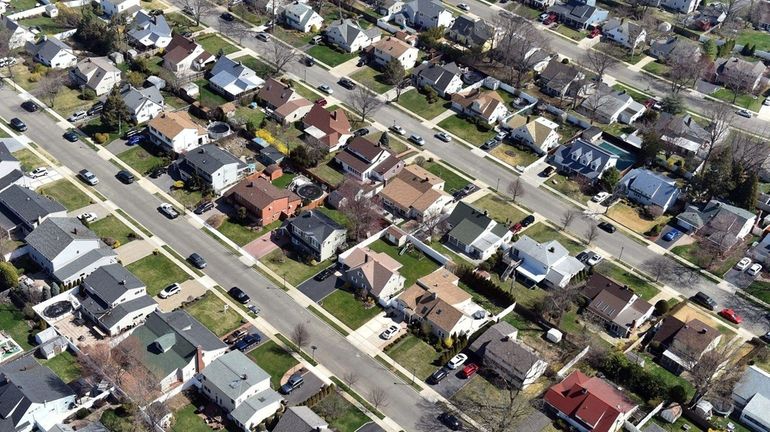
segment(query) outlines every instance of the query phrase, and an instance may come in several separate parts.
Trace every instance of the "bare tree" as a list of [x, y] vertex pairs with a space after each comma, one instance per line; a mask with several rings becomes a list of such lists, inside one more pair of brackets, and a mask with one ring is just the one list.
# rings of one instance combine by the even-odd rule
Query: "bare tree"
[[768, 145], [768, 139], [763, 137], [770, 136], [770, 132], [766, 130], [756, 135], [749, 135], [745, 133], [735, 132], [731, 135], [732, 147], [733, 163], [741, 168], [746, 174], [758, 173], [770, 152], [770, 148]]
[[288, 64], [298, 58], [298, 55], [294, 49], [286, 47], [283, 43], [279, 42], [273, 37], [267, 48], [266, 55], [267, 60], [274, 65], [276, 74], [280, 74]]
[[525, 194], [525, 186], [522, 182], [520, 177], [516, 177], [515, 179], [508, 184], [506, 191], [511, 198], [511, 202], [516, 203], [517, 198], [523, 197]]
[[360, 186], [352, 179], [348, 178], [339, 186], [338, 191], [342, 197], [343, 204], [340, 208], [341, 212], [346, 216], [349, 222], [348, 226], [350, 237], [358, 240], [367, 237], [369, 232], [379, 224], [380, 219], [376, 205], [373, 201], [362, 194]]
[[36, 95], [45, 101], [49, 107], [54, 108], [55, 101], [61, 90], [64, 77], [62, 71], [57, 71], [51, 70], [40, 79], [36, 93]]
[[729, 132], [733, 122], [733, 110], [729, 105], [717, 102], [712, 102], [708, 104], [704, 113], [704, 117], [709, 118], [711, 122], [707, 129], [708, 134], [707, 145], [707, 152], [704, 162], [709, 162], [713, 151], [718, 144], [726, 137]]
[[448, 229], [448, 223], [445, 216], [441, 212], [440, 210], [427, 211], [420, 220], [418, 228], [421, 231], [432, 240], [436, 236], [441, 237]]
[[568, 286], [562, 289], [550, 290], [547, 295], [535, 304], [534, 310], [550, 322], [558, 324], [563, 316], [573, 305], [579, 294], [579, 289], [577, 285], [573, 284], [569, 284]]
[[354, 111], [361, 116], [361, 122], [365, 122], [367, 117], [371, 115], [382, 107], [384, 103], [379, 98], [377, 94], [365, 86], [359, 86], [353, 94], [350, 102]]
[[369, 401], [371, 402], [375, 409], [383, 408], [387, 406], [389, 402], [387, 393], [382, 387], [378, 386], [372, 389], [369, 393]]
[[134, 361], [133, 352], [142, 352], [143, 347], [138, 343], [138, 339], [129, 337], [114, 348], [111, 348], [108, 343], [101, 343], [85, 346], [82, 351], [82, 355], [78, 356], [78, 360], [83, 376], [90, 377], [97, 379], [105, 379], [117, 387], [121, 387], [124, 383], [124, 378], [128, 375]]
[[592, 49], [588, 49], [582, 58], [585, 67], [597, 75], [597, 81], [602, 82], [604, 75], [608, 69], [619, 63], [618, 60], [603, 50]]
[[674, 269], [674, 264], [671, 259], [661, 255], [656, 255], [655, 257], [644, 263], [646, 271], [654, 277], [656, 283], [662, 278], [667, 278], [672, 276]]
[[598, 119], [601, 108], [611, 103], [615, 100], [611, 89], [602, 85], [599, 86], [603, 88], [598, 89], [591, 95], [584, 100], [581, 105], [587, 112], [591, 125], [593, 125], [595, 121], [600, 120], [603, 124], [609, 120], [607, 119]]
[[576, 211], [572, 209], [567, 209], [563, 214], [561, 218], [561, 226], [562, 230], [566, 230], [571, 224], [579, 213]]
[[325, 399], [323, 404], [319, 404], [319, 413], [325, 418], [329, 419], [334, 420], [338, 418], [343, 415], [346, 411], [346, 407], [347, 403], [339, 393], [335, 393], [332, 397], [328, 397], [326, 401]]
[[199, 26], [201, 22], [201, 17], [209, 13], [215, 7], [214, 3], [207, 0], [183, 0], [182, 3], [185, 10], [194, 18], [196, 26]]
[[727, 362], [728, 354], [725, 348], [720, 348], [708, 351], [699, 358], [685, 358], [684, 360], [688, 362], [696, 362], [690, 370], [691, 381], [695, 387], [695, 391], [689, 403], [692, 408], [701, 398], [707, 395], [717, 381], [721, 370]]
[[[10, 46], [11, 42], [12, 31], [8, 29], [5, 25], [0, 25], [0, 57], [12, 57], [12, 50]], [[6, 65], [7, 75], [11, 80], [15, 82], [12, 65], [9, 61]]]
[[345, 372], [342, 376], [342, 380], [348, 387], [352, 387], [353, 386], [358, 382], [359, 378], [358, 374], [354, 371], [351, 371], [353, 370]]
[[598, 237], [599, 233], [598, 227], [596, 223], [590, 223], [588, 227], [585, 232], [585, 236], [587, 244], [589, 244], [589, 245]]
[[667, 77], [670, 81], [671, 91], [674, 95], [678, 95], [682, 89], [695, 86], [698, 79], [702, 76], [703, 72], [707, 67], [708, 59], [697, 50], [686, 44], [680, 43], [672, 50], [671, 54], [668, 58], [667, 63], [670, 67]]
[[297, 347], [300, 352], [306, 345], [309, 341], [310, 336], [307, 327], [304, 323], [299, 323], [293, 328], [291, 336], [292, 341]]
[[536, 409], [531, 404], [529, 398], [522, 394], [512, 381], [501, 375], [495, 375], [494, 379], [496, 387], [493, 391], [487, 388], [479, 392], [467, 392], [461, 397], [453, 398], [453, 402], [459, 411], [474, 419], [477, 423], [480, 430], [491, 432], [515, 432], [522, 421]]
[[530, 72], [538, 60], [538, 56], [532, 55], [539, 50], [548, 50], [547, 40], [542, 33], [524, 18], [513, 15], [509, 17], [499, 17], [496, 23], [501, 35], [494, 52], [507, 71], [508, 78], [517, 88], [521, 87], [524, 79]]

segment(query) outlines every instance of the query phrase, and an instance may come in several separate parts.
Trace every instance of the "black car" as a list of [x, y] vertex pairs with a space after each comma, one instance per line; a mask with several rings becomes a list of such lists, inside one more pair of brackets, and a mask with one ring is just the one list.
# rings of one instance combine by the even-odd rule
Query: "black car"
[[97, 102], [93, 105], [87, 110], [87, 115], [92, 116], [94, 115], [102, 112], [104, 107], [104, 103], [100, 101], [98, 102]]
[[310, 67], [314, 66], [315, 64], [315, 60], [313, 57], [307, 56], [306, 56], [304, 60], [305, 64]]
[[528, 215], [519, 222], [520, 223], [522, 227], [526, 227], [530, 225], [535, 222], [535, 217], [532, 215]]
[[135, 178], [133, 174], [128, 171], [124, 170], [120, 170], [116, 175], [116, 178], [122, 182], [126, 184], [130, 184], [134, 182]]
[[214, 203], [209, 201], [201, 204], [194, 210], [194, 213], [199, 215], [204, 213], [214, 208]]
[[555, 172], [555, 168], [553, 166], [549, 166], [547, 167], [539, 174], [543, 177], [548, 177], [554, 173]]
[[199, 269], [204, 269], [207, 265], [207, 263], [203, 257], [196, 253], [192, 253], [188, 258], [188, 261], [195, 267]]
[[233, 298], [242, 304], [246, 304], [250, 301], [250, 297], [238, 287], [232, 287], [229, 291], [228, 289], [228, 294]]
[[371, 131], [367, 128], [361, 128], [355, 131], [354, 130], [353, 136], [355, 137], [359, 137], [368, 135], [370, 132]]
[[304, 384], [304, 380], [301, 374], [296, 373], [291, 375], [287, 382], [281, 386], [280, 390], [283, 394], [287, 395], [299, 388]]
[[230, 22], [234, 21], [235, 17], [230, 13], [228, 12], [226, 12], [221, 14], [220, 18], [223, 20]]
[[152, 9], [151, 11], [150, 9], [149, 15], [152, 16], [163, 15], [164, 13], [164, 11], [160, 9]]
[[452, 430], [456, 431], [460, 430], [461, 426], [460, 422], [455, 415], [445, 412], [438, 416], [438, 420], [447, 427]]
[[314, 280], [319, 281], [323, 281], [325, 280], [334, 273], [334, 269], [330, 267], [322, 271], [315, 275]]
[[700, 305], [707, 309], [712, 310], [716, 309], [717, 305], [716, 301], [714, 301], [711, 297], [704, 293], [700, 291], [690, 298], [695, 303]]
[[167, 168], [163, 166], [161, 166], [153, 169], [148, 175], [152, 178], [159, 178], [159, 177], [167, 172]]
[[29, 112], [35, 112], [39, 110], [40, 106], [35, 103], [34, 101], [29, 100], [24, 102], [21, 105], [22, 108]]
[[760, 339], [769, 344], [770, 344], [770, 332], [768, 332], [759, 337], [761, 338]]
[[20, 132], [25, 132], [28, 128], [27, 126], [21, 119], [17, 118], [12, 118], [10, 121], [10, 125], [15, 129]]
[[442, 367], [436, 371], [428, 378], [428, 382], [435, 385], [436, 384], [440, 383], [443, 379], [447, 377], [449, 371], [445, 368]]
[[490, 139], [480, 146], [482, 150], [486, 150], [488, 151], [493, 149], [500, 145], [499, 141], [494, 139]]
[[339, 85], [349, 90], [354, 90], [356, 87], [356, 83], [351, 80], [347, 78], [341, 78], [338, 82]]
[[605, 231], [609, 233], [613, 233], [615, 232], [617, 228], [615, 226], [608, 222], [599, 222], [598, 227]]
[[248, 334], [233, 345], [233, 349], [236, 349], [243, 352], [247, 351], [253, 348], [261, 342], [261, 336], [257, 334]]
[[63, 138], [70, 142], [76, 142], [80, 139], [79, 138], [78, 134], [73, 131], [68, 131], [63, 134]]

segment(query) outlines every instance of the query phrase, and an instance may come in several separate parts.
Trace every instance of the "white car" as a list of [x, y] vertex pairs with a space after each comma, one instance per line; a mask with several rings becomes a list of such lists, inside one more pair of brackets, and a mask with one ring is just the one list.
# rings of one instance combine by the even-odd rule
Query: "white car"
[[762, 269], [762, 265], [758, 263], [755, 263], [751, 265], [747, 271], [747, 275], [748, 274], [752, 276], [755, 276], [760, 273]]
[[323, 92], [330, 95], [333, 94], [333, 90], [329, 85], [323, 84], [318, 86], [318, 89]]
[[39, 167], [34, 169], [28, 173], [29, 177], [33, 178], [34, 179], [48, 175], [48, 173], [47, 168], [43, 167]]
[[381, 333], [380, 337], [385, 340], [389, 340], [390, 339], [399, 331], [399, 327], [396, 325], [390, 325], [386, 330]]
[[739, 261], [735, 264], [734, 268], [739, 271], [743, 271], [747, 269], [751, 264], [752, 262], [750, 258], [746, 257], [744, 257]]
[[93, 222], [97, 219], [97, 215], [95, 213], [91, 212], [87, 212], [79, 215], [77, 218], [83, 222], [85, 222], [89, 223]]
[[460, 3], [456, 6], [460, 9], [466, 11], [470, 11], [470, 8], [468, 4], [462, 3]]
[[600, 192], [593, 196], [591, 200], [596, 203], [600, 203], [609, 197], [611, 195], [607, 192]]
[[590, 252], [588, 256], [588, 258], [586, 262], [589, 266], [594, 266], [601, 262], [604, 258], [602, 256], [594, 252]]
[[390, 129], [396, 133], [400, 135], [405, 135], [406, 131], [402, 127], [397, 125], [393, 125]]
[[73, 122], [79, 121], [86, 118], [88, 115], [86, 111], [78, 111], [74, 113], [68, 118], [68, 121]]
[[421, 136], [414, 134], [412, 134], [409, 138], [410, 141], [419, 146], [423, 146], [425, 144], [425, 140]]
[[181, 292], [181, 286], [177, 283], [173, 283], [162, 290], [158, 295], [160, 298], [165, 299], [170, 297]]
[[447, 367], [452, 370], [456, 369], [464, 363], [467, 359], [467, 355], [460, 353], [455, 356], [447, 362]]

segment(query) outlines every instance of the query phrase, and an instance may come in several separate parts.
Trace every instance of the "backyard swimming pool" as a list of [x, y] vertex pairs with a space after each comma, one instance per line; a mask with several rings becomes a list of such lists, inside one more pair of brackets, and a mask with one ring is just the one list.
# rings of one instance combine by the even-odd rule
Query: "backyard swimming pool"
[[635, 155], [616, 146], [612, 144], [605, 140], [602, 140], [599, 147], [604, 149], [618, 156], [619, 158], [616, 166], [619, 171], [623, 171], [636, 163], [637, 159]]

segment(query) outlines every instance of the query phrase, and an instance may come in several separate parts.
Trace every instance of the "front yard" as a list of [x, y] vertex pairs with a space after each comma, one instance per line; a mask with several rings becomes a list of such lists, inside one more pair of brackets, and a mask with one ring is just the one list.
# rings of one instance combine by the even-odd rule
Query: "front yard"
[[562, 194], [579, 202], [584, 202], [591, 199], [592, 195], [582, 186], [577, 182], [561, 174], [555, 174], [549, 178], [545, 184], [562, 193]]
[[510, 202], [495, 194], [487, 194], [487, 195], [478, 200], [471, 203], [471, 205], [482, 210], [487, 210], [489, 215], [498, 222], [508, 224], [517, 222], [523, 219], [527, 214], [512, 206]]
[[271, 340], [263, 342], [255, 349], [248, 354], [258, 365], [270, 375], [272, 388], [277, 389], [281, 386], [281, 379], [287, 371], [298, 364], [298, 361], [287, 351]]
[[427, 275], [439, 268], [437, 263], [417, 249], [412, 247], [403, 255], [399, 255], [399, 248], [391, 245], [381, 239], [374, 242], [369, 246], [373, 251], [385, 253], [403, 265], [399, 270], [400, 274], [406, 278], [404, 285], [406, 287], [413, 285], [417, 279]]
[[158, 166], [166, 165], [168, 162], [167, 158], [153, 154], [151, 147], [150, 149], [151, 144], [146, 144], [144, 145], [137, 145], [117, 155], [117, 157], [138, 172], [143, 175], [148, 173]]
[[260, 261], [274, 272], [287, 283], [294, 286], [298, 285], [317, 273], [331, 264], [330, 260], [314, 265], [307, 264], [298, 260], [291, 250], [287, 253], [280, 249], [276, 249], [263, 257]]
[[765, 302], [770, 303], [770, 282], [758, 280], [753, 281], [750, 285], [744, 290], [749, 294]]
[[542, 222], [540, 222], [525, 229], [522, 233], [522, 235], [526, 235], [536, 241], [541, 243], [553, 240], [557, 241], [568, 250], [570, 254], [575, 255], [586, 249], [584, 245], [576, 241], [569, 239], [560, 232], [554, 229]]
[[146, 284], [148, 295], [152, 297], [156, 295], [165, 287], [173, 283], [181, 283], [191, 278], [184, 271], [168, 258], [159, 252], [155, 252], [139, 260], [128, 265], [126, 268], [142, 281]]
[[744, 248], [740, 244], [733, 247], [726, 255], [723, 259], [715, 258], [709, 254], [701, 253], [701, 247], [698, 241], [684, 245], [676, 246], [671, 249], [671, 252], [689, 261], [695, 265], [708, 271], [720, 277], [732, 268], [743, 256]]
[[318, 44], [306, 51], [307, 54], [313, 57], [317, 60], [331, 67], [334, 67], [354, 58], [359, 54], [355, 53], [349, 53], [340, 51], [324, 44]]
[[436, 350], [421, 339], [411, 334], [409, 334], [402, 339], [386, 348], [386, 353], [395, 361], [406, 369], [414, 374], [417, 380], [424, 381], [438, 368], [432, 364], [437, 356]]
[[339, 432], [355, 432], [371, 420], [362, 412], [338, 393], [333, 392], [318, 403], [314, 407], [329, 424], [332, 429]]
[[281, 221], [276, 221], [260, 229], [252, 229], [245, 225], [232, 221], [228, 217], [217, 230], [241, 247], [256, 239], [268, 232], [280, 226]]
[[133, 231], [116, 217], [113, 215], [108, 215], [103, 218], [90, 223], [88, 226], [95, 234], [101, 238], [111, 238], [117, 241], [122, 245], [128, 243], [137, 237]]
[[668, 76], [671, 68], [664, 64], [657, 61], [649, 63], [642, 67], [642, 70], [649, 72], [656, 75], [664, 77]]
[[585, 33], [575, 30], [567, 26], [562, 24], [554, 31], [566, 37], [575, 41], [580, 41], [586, 37]]
[[434, 118], [451, 107], [451, 103], [442, 98], [438, 97], [434, 103], [429, 103], [424, 95], [417, 90], [413, 89], [401, 94], [397, 103], [401, 106], [425, 119], [429, 120]]
[[222, 52], [226, 55], [233, 53], [239, 50], [237, 47], [218, 35], [213, 33], [209, 33], [197, 38], [196, 42], [200, 44], [205, 50], [215, 56]]
[[725, 88], [720, 88], [715, 92], [710, 95], [725, 102], [734, 104], [747, 109], [751, 111], [758, 112], [762, 105], [763, 99], [754, 97], [753, 95], [741, 93], [736, 97], [733, 103], [734, 93], [732, 90]]
[[424, 169], [441, 178], [445, 181], [444, 190], [449, 193], [461, 189], [467, 185], [470, 181], [462, 177], [438, 162], [426, 162], [423, 166]]
[[30, 150], [26, 148], [23, 148], [12, 153], [15, 158], [19, 160], [21, 167], [22, 171], [28, 172], [38, 167], [46, 166], [43, 160], [36, 155]]
[[81, 376], [81, 370], [78, 364], [77, 359], [70, 351], [64, 351], [49, 360], [41, 360], [41, 363], [49, 368], [66, 383], [70, 383]]
[[384, 93], [392, 88], [392, 86], [385, 83], [383, 74], [367, 65], [360, 70], [350, 75], [351, 78], [366, 87], [380, 94]]
[[185, 306], [185, 310], [194, 317], [215, 334], [220, 337], [224, 336], [231, 332], [240, 326], [242, 319], [238, 312], [233, 308], [226, 307], [226, 303], [211, 292], [206, 292], [203, 296], [192, 303]]
[[622, 201], [618, 201], [607, 211], [607, 216], [624, 226], [639, 234], [643, 235], [652, 229], [655, 225], [667, 223], [671, 216], [666, 215], [658, 217], [653, 220], [644, 219], [640, 214], [638, 209]]
[[438, 126], [458, 137], [476, 146], [480, 146], [486, 141], [495, 136], [495, 134], [491, 129], [487, 131], [483, 130], [476, 125], [466, 120], [461, 118], [456, 115], [452, 115], [438, 123]]
[[381, 310], [376, 304], [367, 308], [353, 293], [342, 290], [336, 290], [319, 302], [322, 307], [341, 321], [351, 329], [355, 330], [377, 315]]
[[273, 35], [293, 46], [299, 48], [303, 47], [308, 44], [312, 38], [316, 34], [311, 32], [305, 33], [300, 32], [296, 30], [287, 29], [279, 25], [274, 26], [274, 31]]
[[69, 211], [73, 211], [86, 206], [92, 203], [89, 197], [72, 183], [66, 179], [62, 179], [42, 186], [36, 191], [42, 195], [47, 196], [55, 200], [64, 206]]
[[651, 283], [640, 276], [630, 272], [608, 261], [604, 261], [597, 266], [596, 270], [600, 273], [609, 277], [622, 285], [626, 285], [640, 297], [648, 301], [659, 293], [659, 289]]
[[526, 167], [538, 160], [540, 156], [531, 151], [519, 148], [513, 145], [502, 143], [489, 153], [513, 167], [518, 167], [516, 166]]

